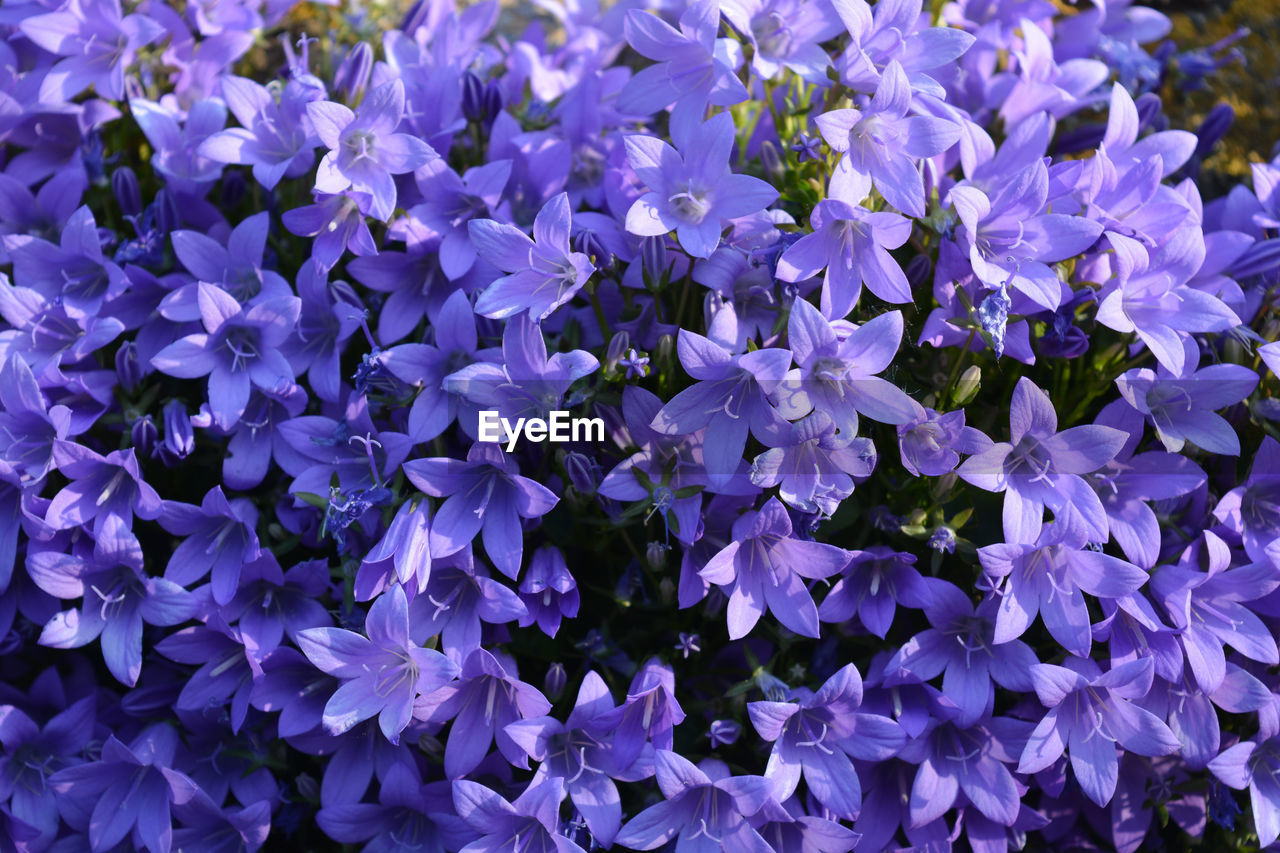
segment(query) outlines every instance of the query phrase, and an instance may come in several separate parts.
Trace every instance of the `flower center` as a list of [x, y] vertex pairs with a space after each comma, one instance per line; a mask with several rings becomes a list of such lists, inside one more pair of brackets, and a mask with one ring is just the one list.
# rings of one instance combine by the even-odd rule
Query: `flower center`
[[711, 202], [708, 191], [688, 185], [668, 196], [668, 202], [673, 212], [676, 216], [690, 224], [699, 225], [706, 217], [711, 209]]

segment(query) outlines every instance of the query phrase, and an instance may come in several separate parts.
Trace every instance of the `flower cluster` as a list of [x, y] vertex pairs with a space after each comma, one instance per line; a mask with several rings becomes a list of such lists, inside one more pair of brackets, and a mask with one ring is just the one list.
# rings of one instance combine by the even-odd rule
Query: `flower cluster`
[[[1280, 831], [1280, 161], [1253, 164], [1252, 183], [1202, 198], [1201, 166], [1232, 121], [1224, 106], [1193, 131], [1172, 128], [1159, 93], [1213, 75], [1211, 53], [1179, 54], [1164, 14], [1119, 0], [1080, 3], [890, 0], [539, 0], [539, 16], [518, 33], [495, 1], [420, 0], [397, 22], [383, 4], [293, 5], [287, 0], [32, 0], [0, 8], [0, 851], [116, 851], [752, 851], [1136, 849], [1204, 836], [1218, 849], [1270, 847]], [[565, 411], [596, 426], [559, 443], [544, 428]]]

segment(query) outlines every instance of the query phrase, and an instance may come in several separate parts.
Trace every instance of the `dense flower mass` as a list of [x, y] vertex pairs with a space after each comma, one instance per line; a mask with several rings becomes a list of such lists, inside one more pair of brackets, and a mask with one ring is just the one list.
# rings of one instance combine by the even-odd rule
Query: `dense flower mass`
[[0, 6], [0, 853], [228, 851], [591, 851], [1107, 850], [1271, 848], [1280, 833], [1280, 157], [1232, 187], [1205, 162], [1233, 118], [1224, 104], [1193, 131], [1171, 126], [1161, 94], [1212, 82], [1216, 53], [1180, 54], [1164, 14], [1119, 0], [1072, 3], [892, 0], [619, 0], [517, 4], [421, 0], [391, 16], [390, 4], [258, 0], [37, 0]]

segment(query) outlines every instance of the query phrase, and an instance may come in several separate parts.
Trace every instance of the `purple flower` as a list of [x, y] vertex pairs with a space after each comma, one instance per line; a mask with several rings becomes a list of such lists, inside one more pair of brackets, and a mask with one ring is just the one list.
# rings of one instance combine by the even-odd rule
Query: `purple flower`
[[477, 648], [468, 655], [455, 682], [421, 696], [415, 705], [414, 716], [432, 723], [453, 720], [444, 755], [444, 771], [450, 779], [458, 779], [473, 771], [485, 757], [495, 742], [503, 756], [516, 767], [528, 767], [526, 754], [506, 731], [506, 727], [519, 720], [542, 716], [551, 710], [551, 704], [535, 687], [519, 680], [509, 658], [506, 665], [487, 650]]
[[763, 488], [779, 487], [779, 496], [790, 506], [803, 512], [820, 513], [828, 517], [834, 515], [841, 501], [850, 496], [854, 489], [854, 478], [863, 479], [870, 476], [878, 457], [870, 439], [844, 434], [837, 436], [835, 423], [823, 411], [815, 411], [791, 426], [791, 436], [780, 445], [759, 455], [753, 462], [750, 475], [752, 483]]
[[729, 602], [727, 612], [729, 637], [735, 640], [747, 635], [766, 609], [787, 628], [804, 636], [818, 638], [818, 610], [805, 584], [805, 579], [823, 579], [837, 573], [849, 563], [850, 553], [834, 546], [793, 537], [791, 520], [781, 502], [772, 497], [759, 511], [745, 513], [733, 524], [732, 541], [712, 558], [699, 573], [709, 582], [728, 588]]
[[857, 433], [859, 412], [876, 421], [893, 424], [905, 423], [915, 417], [919, 407], [908, 395], [895, 385], [877, 375], [889, 367], [900, 346], [903, 327], [902, 314], [897, 311], [887, 312], [856, 328], [842, 321], [833, 324], [809, 303], [797, 299], [792, 306], [788, 323], [788, 339], [798, 367], [789, 372], [774, 394], [782, 415], [793, 421], [815, 409], [829, 415], [842, 435], [852, 437]]
[[574, 297], [595, 270], [587, 255], [569, 250], [571, 212], [567, 194], [560, 193], [547, 202], [538, 213], [533, 225], [534, 241], [514, 226], [487, 219], [470, 220], [468, 229], [479, 256], [509, 274], [492, 282], [478, 297], [475, 308], [477, 315], [505, 319], [526, 310], [534, 321], [541, 322]]
[[621, 823], [622, 813], [620, 795], [613, 779], [631, 779], [642, 775], [634, 770], [630, 773], [620, 772], [615, 765], [614, 755], [608, 738], [593, 732], [592, 722], [615, 707], [602, 677], [590, 670], [583, 679], [573, 707], [564, 722], [548, 716], [533, 717], [511, 723], [504, 730], [528, 756], [540, 763], [534, 780], [561, 779], [572, 802], [583, 816], [595, 840], [606, 846], [612, 843]]
[[664, 235], [674, 230], [682, 248], [694, 257], [709, 258], [719, 244], [725, 220], [747, 216], [764, 209], [778, 197], [778, 191], [759, 179], [732, 173], [728, 163], [734, 140], [733, 121], [727, 113], [720, 113], [681, 136], [675, 136], [679, 151], [656, 137], [639, 135], [624, 137], [628, 162], [648, 191], [633, 203], [626, 216], [626, 231], [642, 237]]
[[896, 754], [907, 740], [900, 726], [888, 718], [858, 711], [862, 700], [862, 678], [850, 663], [830, 677], [816, 693], [803, 688], [793, 694], [794, 702], [762, 701], [748, 703], [748, 711], [753, 725], [763, 739], [774, 743], [765, 775], [774, 785], [773, 796], [781, 803], [795, 792], [802, 774], [812, 796], [835, 816], [855, 820], [861, 808], [862, 788], [850, 757], [865, 761], [882, 761]]
[[1280, 739], [1274, 732], [1274, 723], [1265, 726], [1255, 740], [1241, 742], [1225, 750], [1207, 765], [1213, 774], [1229, 787], [1239, 790], [1249, 788], [1252, 816], [1261, 847], [1271, 846], [1280, 836], [1280, 772]]
[[821, 300], [822, 314], [829, 318], [839, 319], [848, 315], [856, 306], [864, 283], [878, 298], [891, 303], [912, 302], [910, 286], [902, 269], [888, 251], [900, 248], [910, 238], [911, 222], [905, 218], [889, 211], [875, 212], [839, 199], [832, 198], [820, 201], [811, 214], [810, 223], [813, 230], [788, 247], [779, 258], [776, 273], [780, 281], [797, 282], [813, 277], [825, 268]]
[[1104, 229], [1090, 219], [1062, 214], [1042, 214], [1049, 195], [1049, 172], [1043, 162], [1037, 161], [1013, 175], [1002, 175], [981, 188], [965, 183], [952, 189], [948, 197], [963, 224], [960, 244], [967, 247], [969, 260], [976, 276], [991, 291], [1007, 287], [1020, 292], [1042, 307], [1051, 310], [1057, 309], [1062, 301], [1063, 284], [1048, 264], [1078, 255], [1093, 245]]
[[1232, 426], [1215, 412], [1244, 400], [1258, 384], [1258, 375], [1248, 367], [1232, 364], [1218, 364], [1198, 369], [1188, 363], [1179, 377], [1172, 376], [1161, 366], [1159, 373], [1146, 368], [1127, 371], [1115, 380], [1124, 400], [1150, 420], [1167, 451], [1179, 453], [1187, 440], [1207, 452], [1235, 456], [1240, 455], [1240, 442]]
[[162, 503], [154, 489], [143, 480], [133, 450], [117, 450], [103, 456], [86, 447], [68, 441], [56, 440], [53, 446], [53, 461], [59, 472], [72, 482], [55, 495], [45, 514], [45, 523], [55, 530], [62, 530], [93, 522], [94, 535], [98, 537], [111, 519], [119, 520], [127, 530], [131, 525], [134, 515], [149, 520], [157, 518], [162, 512]]
[[851, 619], [856, 615], [864, 628], [882, 639], [892, 624], [897, 605], [918, 609], [924, 607], [931, 599], [931, 594], [923, 578], [914, 567], [915, 556], [883, 546], [873, 546], [865, 550], [853, 552], [840, 578], [827, 594], [818, 611], [821, 621], [841, 623]]
[[512, 579], [518, 575], [523, 553], [523, 535], [519, 518], [539, 518], [551, 510], [560, 498], [536, 481], [519, 475], [517, 465], [494, 444], [476, 443], [471, 446], [466, 461], [438, 457], [413, 460], [404, 464], [403, 468], [411, 483], [427, 495], [445, 499], [436, 514], [430, 533], [430, 546], [433, 557], [444, 557], [458, 552], [480, 534], [487, 554], [498, 569]]
[[647, 116], [674, 103], [672, 127], [687, 126], [699, 121], [708, 103], [720, 106], [736, 104], [748, 99], [748, 92], [734, 72], [740, 58], [730, 52], [739, 45], [731, 39], [716, 39], [720, 19], [720, 4], [714, 0], [694, 0], [684, 10], [677, 30], [649, 12], [636, 9], [628, 11], [624, 27], [625, 38], [635, 51], [658, 63], [633, 75], [618, 95], [618, 109], [629, 115]]
[[0, 801], [6, 804], [10, 812], [35, 830], [43, 841], [52, 842], [59, 831], [58, 799], [48, 784], [49, 776], [63, 768], [77, 764], [78, 758], [88, 746], [95, 729], [95, 696], [87, 696], [70, 703], [41, 726], [26, 713], [12, 705], [0, 705]]
[[0, 448], [0, 458], [7, 462], [25, 483], [35, 483], [42, 480], [54, 465], [53, 450], [56, 442], [71, 437], [71, 410], [63, 405], [49, 406], [30, 368], [21, 356], [11, 355], [0, 368], [0, 433], [4, 437], [4, 444]]
[[100, 95], [115, 100], [124, 98], [124, 70], [132, 61], [138, 49], [156, 40], [165, 31], [156, 21], [140, 13], [123, 16], [119, 0], [69, 0], [66, 6], [54, 12], [26, 17], [19, 25], [21, 32], [42, 48], [62, 58], [45, 75], [40, 87], [40, 100], [51, 103], [68, 102], [89, 85], [94, 85]]
[[642, 811], [623, 826], [616, 839], [617, 844], [636, 850], [653, 850], [678, 837], [676, 844], [681, 849], [700, 849], [715, 851], [728, 849], [761, 850], [771, 849], [746, 820], [761, 810], [769, 799], [772, 786], [767, 779], [757, 776], [730, 776], [723, 766], [710, 765], [706, 773], [675, 752], [660, 749], [654, 758], [658, 784], [666, 800]]
[[1081, 476], [1096, 470], [1114, 458], [1125, 442], [1125, 433], [1110, 427], [1095, 425], [1077, 426], [1058, 432], [1057, 415], [1047, 393], [1023, 376], [1014, 390], [1010, 407], [1011, 443], [1000, 442], [966, 460], [958, 470], [960, 477], [980, 488], [1005, 494], [1003, 517], [1006, 540], [1015, 543], [1033, 542], [1040, 533], [1046, 505], [1068, 529], [1096, 542], [1107, 539], [1106, 517], [1099, 498]]
[[[1185, 652], [1186, 660], [1201, 690], [1208, 693], [1217, 689], [1226, 677], [1227, 667], [1224, 646], [1230, 646], [1245, 657], [1266, 664], [1280, 663], [1280, 655], [1273, 632], [1243, 603], [1260, 598], [1280, 587], [1280, 579], [1272, 562], [1262, 562], [1231, 568], [1231, 554], [1223, 541], [1207, 530], [1204, 549], [1189, 549], [1177, 565], [1159, 567], [1151, 577], [1152, 597], [1163, 603]], [[1199, 570], [1202, 559], [1208, 563], [1208, 571]]]
[[1242, 536], [1246, 551], [1251, 559], [1280, 567], [1280, 546], [1275, 545], [1280, 539], [1280, 442], [1268, 436], [1263, 438], [1253, 461], [1249, 476], [1243, 484], [1226, 493], [1214, 509], [1215, 516]]
[[[483, 624], [500, 625], [526, 617], [527, 609], [515, 592], [489, 576], [483, 564], [471, 565], [471, 548], [465, 547], [454, 558], [435, 559], [426, 589], [414, 597], [410, 605], [414, 637], [426, 643], [435, 633], [441, 636], [443, 648], [449, 657], [459, 664], [465, 661], [472, 651], [481, 647]], [[456, 561], [458, 566], [447, 565]]]
[[358, 114], [343, 105], [329, 101], [308, 102], [306, 109], [319, 139], [330, 150], [323, 158], [318, 169], [315, 189], [322, 193], [339, 194], [350, 188], [353, 192], [367, 194], [370, 200], [369, 214], [379, 221], [386, 221], [395, 209], [397, 195], [393, 175], [411, 172], [438, 156], [427, 144], [413, 135], [395, 132], [404, 114], [405, 91], [403, 83], [397, 78], [373, 90], [362, 100]]
[[522, 849], [544, 853], [585, 853], [580, 846], [558, 832], [559, 805], [565, 791], [559, 779], [541, 780], [535, 779], [514, 802], [509, 802], [495, 792], [481, 784], [466, 780], [456, 780], [452, 783], [454, 805], [459, 816], [480, 838], [463, 848], [468, 853], [501, 850], [518, 839]]
[[56, 613], [45, 625], [39, 642], [55, 648], [79, 648], [101, 637], [102, 654], [110, 672], [121, 682], [133, 687], [141, 673], [143, 623], [166, 626], [176, 625], [190, 618], [197, 610], [197, 601], [190, 593], [170, 581], [145, 575], [141, 545], [119, 517], [110, 515], [96, 533], [97, 540], [91, 554], [77, 555], [37, 550], [27, 556], [27, 568], [33, 581], [47, 593], [61, 599], [83, 598], [81, 608]]
[[168, 532], [185, 537], [182, 542], [173, 552], [165, 568], [165, 578], [183, 586], [189, 586], [212, 572], [213, 578], [212, 588], [215, 601], [219, 604], [226, 604], [235, 596], [243, 566], [257, 558], [260, 552], [258, 539], [254, 531], [259, 514], [250, 500], [242, 498], [229, 502], [219, 487], [214, 487], [205, 495], [200, 508], [167, 500], [158, 521]]
[[449, 783], [437, 782], [424, 784], [415, 763], [396, 762], [387, 771], [380, 784], [378, 803], [352, 802], [328, 803], [316, 813], [316, 822], [332, 840], [347, 844], [366, 842], [365, 851], [404, 849], [422, 850], [431, 853], [460, 849], [473, 839], [475, 834], [454, 812]]
[[787, 423], [769, 402], [767, 395], [779, 388], [793, 357], [789, 351], [775, 348], [760, 349], [740, 355], [731, 355], [714, 341], [681, 328], [677, 342], [677, 352], [684, 368], [697, 382], [664, 404], [651, 423], [652, 430], [665, 435], [686, 435], [705, 429], [703, 452], [709, 486], [724, 491], [739, 470], [749, 431], [767, 445], [786, 435]]
[[1163, 721], [1134, 703], [1148, 693], [1154, 672], [1149, 658], [1117, 666], [1105, 673], [1091, 659], [1069, 658], [1066, 666], [1036, 664], [1030, 671], [1038, 698], [1048, 710], [1028, 739], [1018, 767], [1018, 773], [1038, 773], [1053, 764], [1066, 750], [1077, 781], [1090, 800], [1105, 807], [1115, 793], [1118, 777], [1117, 747], [1139, 755], [1158, 756], [1174, 753], [1179, 747], [1178, 740]]
[[818, 115], [814, 122], [830, 147], [843, 155], [832, 178], [831, 195], [850, 203], [861, 202], [874, 186], [889, 204], [908, 216], [922, 217], [926, 214], [923, 181], [917, 164], [920, 159], [932, 157], [950, 148], [961, 136], [959, 125], [944, 119], [925, 116], [907, 116], [913, 97], [907, 75], [896, 59], [884, 70], [873, 98], [865, 109], [838, 109]]
[[495, 211], [499, 206], [512, 171], [511, 160], [498, 160], [468, 169], [459, 177], [442, 158], [428, 161], [415, 175], [415, 181], [423, 200], [408, 210], [409, 217], [440, 237], [438, 256], [440, 268], [450, 280], [458, 280], [474, 267], [477, 255], [469, 233], [469, 222]]
[[49, 778], [50, 789], [58, 796], [58, 807], [67, 823], [77, 831], [87, 832], [92, 850], [110, 850], [132, 835], [151, 853], [164, 853], [171, 848], [172, 825], [171, 806], [189, 802], [200, 790], [189, 776], [172, 767], [179, 742], [178, 729], [164, 723], [156, 723], [146, 728], [127, 745], [110, 734], [102, 746], [100, 759], [59, 770]]
[[825, 84], [825, 71], [830, 65], [830, 59], [820, 45], [842, 32], [842, 22], [831, 14], [831, 6], [822, 0], [729, 0], [721, 4], [722, 15], [748, 40], [753, 49], [752, 68], [762, 79], [774, 79], [785, 67], [812, 83]]
[[989, 446], [989, 440], [978, 430], [965, 426], [965, 414], [963, 410], [941, 413], [933, 409], [921, 407], [911, 420], [898, 425], [899, 444], [903, 467], [915, 476], [939, 477], [953, 470], [959, 462], [960, 454], [975, 454]]
[[437, 690], [457, 675], [459, 669], [440, 652], [419, 647], [410, 638], [408, 603], [402, 588], [397, 585], [377, 599], [370, 609], [365, 625], [368, 637], [340, 628], [312, 628], [299, 632], [297, 639], [302, 650], [318, 668], [342, 680], [342, 684], [327, 702], [324, 713], [324, 726], [333, 735], [341, 734], [377, 714], [382, 733], [393, 744], [398, 743], [400, 735], [412, 719], [414, 698]]
[[886, 686], [912, 681], [928, 681], [942, 674], [944, 694], [959, 708], [955, 720], [960, 727], [972, 726], [991, 711], [995, 694], [993, 682], [1011, 691], [1027, 692], [1033, 688], [1029, 678], [1029, 667], [1039, 662], [1029, 646], [1017, 639], [1000, 642], [996, 640], [996, 621], [991, 600], [986, 600], [975, 609], [968, 596], [955, 586], [944, 581], [930, 584], [930, 601], [925, 604], [924, 611], [931, 627], [909, 639], [885, 665]]
[[1122, 560], [1100, 552], [1081, 548], [1081, 542], [1060, 524], [1045, 525], [1033, 544], [994, 544], [979, 549], [980, 562], [1001, 596], [995, 622], [994, 643], [1004, 643], [1022, 636], [1038, 612], [1052, 636], [1067, 650], [1082, 657], [1088, 655], [1091, 645], [1090, 619], [1083, 593], [1104, 598], [1120, 598], [1136, 591], [1148, 580], [1146, 572]]
[[550, 637], [554, 638], [559, 629], [562, 617], [573, 618], [579, 613], [579, 595], [576, 583], [568, 569], [562, 552], [553, 546], [544, 546], [534, 553], [519, 587], [520, 597], [528, 609], [528, 614], [520, 618], [520, 627], [526, 627], [536, 622], [541, 630]]
[[268, 190], [272, 189], [286, 176], [297, 177], [309, 170], [314, 162], [313, 149], [318, 145], [307, 115], [307, 104], [314, 99], [313, 93], [294, 79], [286, 83], [277, 100], [267, 88], [249, 79], [228, 75], [221, 78], [221, 90], [230, 110], [243, 127], [214, 132], [200, 145], [199, 154], [218, 162], [252, 166], [254, 178]]
[[283, 224], [293, 234], [316, 237], [313, 244], [313, 258], [326, 271], [332, 268], [347, 250], [358, 257], [377, 256], [378, 250], [362, 212], [369, 204], [368, 195], [350, 192], [328, 194], [316, 192], [315, 203], [285, 211], [282, 217]]
[[166, 347], [152, 358], [152, 364], [162, 372], [185, 379], [208, 375], [209, 403], [215, 422], [223, 429], [231, 429], [246, 411], [252, 386], [268, 392], [293, 381], [293, 370], [279, 348], [293, 332], [301, 310], [301, 300], [291, 296], [259, 303], [247, 309], [221, 288], [201, 282], [197, 298], [205, 332], [186, 336]]
[[613, 733], [613, 743], [611, 753], [614, 765], [620, 771], [630, 770], [645, 751], [647, 741], [657, 750], [670, 750], [673, 744], [673, 728], [684, 720], [685, 714], [675, 696], [675, 677], [672, 669], [653, 657], [643, 665], [630, 684], [626, 698], [621, 706], [597, 714], [589, 727], [597, 736]]
[[1187, 281], [1198, 271], [1205, 257], [1204, 240], [1198, 229], [1184, 228], [1169, 237], [1167, 241], [1153, 252], [1136, 240], [1114, 233], [1105, 235], [1114, 250], [1114, 282], [1107, 285], [1102, 292], [1097, 313], [1098, 322], [1121, 333], [1135, 333], [1164, 367], [1176, 376], [1181, 376], [1187, 365], [1185, 341], [1195, 332], [1222, 332], [1241, 324], [1235, 312], [1218, 298], [1188, 285]]
[[122, 269], [104, 256], [96, 222], [88, 205], [77, 209], [62, 227], [60, 242], [57, 246], [36, 237], [21, 235], [10, 235], [2, 238], [14, 264], [14, 281], [18, 286], [29, 287], [62, 304], [70, 317], [77, 319], [95, 316], [104, 303], [117, 297], [128, 288], [129, 283]]

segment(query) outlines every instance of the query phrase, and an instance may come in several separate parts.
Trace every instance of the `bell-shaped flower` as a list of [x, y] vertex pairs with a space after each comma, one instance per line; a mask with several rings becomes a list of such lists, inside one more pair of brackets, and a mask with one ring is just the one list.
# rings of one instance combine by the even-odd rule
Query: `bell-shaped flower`
[[837, 109], [816, 116], [815, 123], [829, 146], [842, 155], [832, 179], [831, 195], [854, 204], [869, 195], [873, 185], [891, 206], [909, 216], [922, 218], [925, 214], [924, 182], [918, 164], [921, 159], [936, 156], [951, 147], [961, 136], [961, 126], [945, 119], [919, 115], [908, 116], [912, 98], [911, 86], [901, 65], [895, 59], [885, 68], [871, 102], [863, 109]]
[[654, 758], [657, 782], [666, 800], [642, 811], [625, 824], [615, 840], [618, 845], [636, 850], [654, 850], [676, 838], [677, 849], [697, 849], [714, 853], [733, 850], [761, 851], [771, 849], [747, 820], [761, 810], [770, 797], [772, 784], [761, 776], [730, 776], [726, 768], [711, 762], [707, 773], [673, 751], [659, 750]]
[[420, 647], [411, 640], [408, 604], [403, 588], [397, 585], [377, 599], [370, 609], [365, 624], [366, 636], [341, 628], [325, 627], [307, 629], [298, 633], [298, 646], [318, 668], [341, 679], [342, 683], [328, 701], [324, 713], [324, 726], [331, 734], [339, 735], [376, 715], [382, 732], [391, 743], [398, 743], [400, 735], [412, 720], [415, 698], [443, 687], [457, 675], [458, 667], [440, 652]]
[[915, 417], [919, 406], [896, 385], [876, 375], [889, 367], [898, 351], [903, 329], [903, 318], [899, 311], [885, 312], [859, 327], [840, 321], [832, 324], [816, 307], [798, 298], [792, 306], [788, 323], [788, 340], [798, 367], [790, 371], [773, 395], [781, 415], [793, 421], [815, 409], [828, 415], [842, 434], [853, 436], [857, 432], [859, 412], [876, 421], [893, 424], [905, 423]]
[[787, 247], [778, 260], [776, 274], [780, 281], [796, 282], [811, 278], [824, 270], [821, 306], [823, 315], [832, 319], [843, 319], [855, 308], [864, 284], [881, 300], [892, 303], [912, 302], [910, 286], [901, 267], [888, 251], [902, 247], [910, 237], [911, 224], [908, 219], [888, 211], [873, 212], [856, 204], [833, 198], [818, 202], [809, 218], [812, 230]]
[[396, 132], [404, 113], [405, 92], [402, 80], [395, 79], [369, 92], [362, 101], [358, 113], [337, 102], [319, 101], [307, 103], [306, 109], [319, 139], [328, 149], [318, 168], [315, 189], [321, 193], [338, 194], [350, 188], [353, 192], [367, 194], [370, 200], [369, 214], [379, 221], [387, 221], [396, 207], [397, 193], [393, 175], [411, 172], [438, 156], [431, 147], [414, 135]]
[[152, 364], [163, 373], [183, 378], [193, 378], [208, 375], [209, 406], [215, 421], [223, 429], [231, 429], [244, 413], [253, 387], [268, 391], [293, 380], [293, 370], [280, 348], [294, 331], [301, 309], [300, 299], [291, 296], [259, 303], [247, 309], [221, 288], [201, 281], [199, 285], [198, 301], [205, 332], [185, 336], [166, 347], [152, 358]]
[[468, 225], [472, 241], [480, 257], [509, 274], [492, 282], [478, 297], [474, 311], [481, 316], [503, 319], [527, 311], [533, 320], [540, 323], [575, 296], [596, 269], [586, 254], [570, 250], [571, 212], [567, 193], [560, 193], [545, 204], [536, 216], [533, 226], [534, 240], [514, 226], [488, 219], [472, 219]]
[[1030, 670], [1036, 693], [1048, 711], [1030, 735], [1019, 762], [1018, 773], [1037, 773], [1047, 768], [1067, 752], [1077, 781], [1090, 801], [1106, 807], [1115, 792], [1118, 779], [1117, 748], [1151, 757], [1171, 754], [1179, 748], [1178, 740], [1163, 721], [1136, 704], [1150, 689], [1154, 670], [1149, 658], [1117, 666], [1105, 673], [1091, 659], [1069, 658], [1066, 666], [1038, 664]]
[[1098, 542], [1107, 539], [1106, 517], [1097, 495], [1082, 478], [1112, 460], [1124, 445], [1126, 434], [1107, 426], [1085, 425], [1057, 431], [1057, 415], [1047, 393], [1023, 376], [1014, 390], [1010, 406], [1011, 443], [1001, 442], [966, 460], [957, 470], [961, 478], [982, 489], [1005, 494], [1003, 516], [1005, 539], [1013, 543], [1033, 542], [1040, 533], [1045, 506], [1073, 532]]
[[476, 649], [468, 655], [455, 682], [419, 697], [413, 713], [420, 720], [441, 723], [453, 719], [444, 755], [444, 770], [449, 779], [463, 778], [479, 765], [495, 742], [502, 755], [515, 766], [528, 768], [527, 756], [506, 731], [507, 726], [519, 720], [543, 716], [551, 710], [551, 704], [535, 687], [519, 680], [514, 661], [508, 658], [504, 661], [484, 649]]
[[1082, 657], [1088, 655], [1092, 640], [1089, 613], [1083, 593], [1104, 598], [1118, 598], [1134, 592], [1148, 581], [1148, 573], [1131, 564], [1101, 552], [1081, 548], [1082, 542], [1061, 525], [1051, 524], [1043, 527], [1033, 544], [1000, 543], [979, 548], [979, 558], [984, 570], [999, 590], [1000, 604], [996, 616], [993, 643], [1005, 643], [1022, 636], [1038, 613], [1052, 636], [1067, 650]]
[[802, 775], [812, 796], [835, 816], [851, 820], [856, 818], [861, 808], [862, 788], [850, 757], [866, 761], [882, 761], [896, 754], [907, 741], [900, 725], [888, 718], [859, 711], [862, 698], [862, 680], [856, 668], [850, 663], [829, 678], [817, 692], [801, 689], [793, 691], [792, 702], [761, 701], [748, 703], [748, 712], [754, 727], [763, 739], [774, 744], [764, 776], [774, 784], [773, 796], [780, 802], [794, 794]]
[[1180, 453], [1187, 441], [1211, 453], [1235, 456], [1240, 455], [1240, 443], [1233, 426], [1215, 412], [1245, 400], [1258, 384], [1258, 375], [1252, 370], [1241, 365], [1222, 363], [1198, 369], [1188, 363], [1182, 376], [1173, 376], [1162, 365], [1157, 372], [1146, 368], [1129, 370], [1116, 379], [1116, 384], [1123, 398], [1150, 421], [1165, 449], [1173, 453]]
[[727, 588], [728, 597], [727, 620], [730, 639], [737, 640], [749, 633], [766, 609], [784, 626], [802, 636], [819, 637], [818, 610], [805, 583], [805, 579], [823, 579], [839, 572], [848, 564], [851, 554], [832, 545], [795, 538], [790, 517], [778, 498], [771, 498], [760, 510], [747, 512], [734, 522], [731, 542], [714, 556], [701, 570], [700, 575], [709, 582]]
[[[674, 136], [679, 151], [654, 136], [632, 135], [625, 137], [627, 160], [639, 179], [649, 190], [633, 203], [626, 216], [626, 231], [641, 237], [661, 236], [674, 230], [682, 248], [694, 258], [709, 258], [719, 244], [725, 221], [762, 211], [778, 197], [778, 191], [757, 177], [733, 174], [728, 163], [734, 141], [733, 121], [728, 113], [720, 113], [685, 134]], [[648, 13], [635, 13], [649, 18]]]

